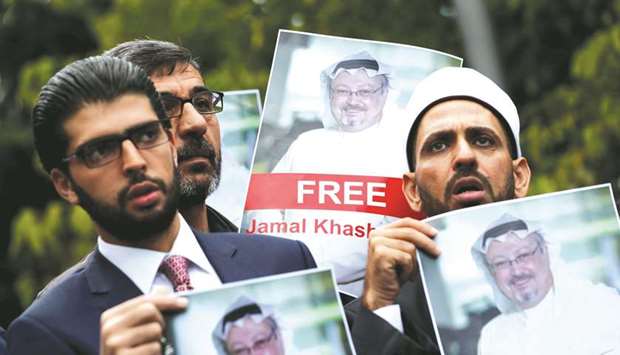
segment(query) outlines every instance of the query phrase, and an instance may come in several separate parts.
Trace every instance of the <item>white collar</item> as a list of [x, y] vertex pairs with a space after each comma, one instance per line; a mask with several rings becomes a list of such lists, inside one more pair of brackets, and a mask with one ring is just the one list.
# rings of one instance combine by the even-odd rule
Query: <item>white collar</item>
[[167, 255], [178, 255], [183, 256], [190, 260], [194, 265], [206, 272], [215, 274], [214, 270], [208, 261], [194, 234], [189, 226], [180, 214], [177, 215], [180, 220], [180, 228], [172, 247], [168, 253], [141, 248], [122, 246], [106, 242], [99, 236], [97, 241], [99, 250], [104, 257], [105, 257], [117, 267], [128, 277], [129, 277], [140, 290], [144, 294], [149, 293], [156, 277], [160, 264]]

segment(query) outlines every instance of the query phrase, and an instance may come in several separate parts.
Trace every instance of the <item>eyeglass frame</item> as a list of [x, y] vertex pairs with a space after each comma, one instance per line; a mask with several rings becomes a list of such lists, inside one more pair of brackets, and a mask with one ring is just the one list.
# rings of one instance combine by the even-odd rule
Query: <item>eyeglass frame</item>
[[244, 347], [239, 349], [233, 350], [228, 350], [234, 355], [249, 355], [263, 349], [256, 347], [258, 346], [262, 347], [267, 345], [278, 338], [278, 333], [276, 328], [270, 326], [270, 332], [268, 336], [264, 338], [253, 341], [252, 347]]
[[[205, 115], [218, 113], [223, 111], [224, 107], [224, 92], [211, 90], [205, 87], [198, 90], [192, 93], [190, 97], [185, 99], [181, 98], [169, 93], [160, 93], [160, 97], [166, 114], [169, 119], [174, 119], [178, 118], [182, 116], [184, 111], [184, 107], [186, 103], [191, 103], [195, 110], [201, 114]], [[215, 110], [207, 111], [200, 111], [194, 103], [194, 99], [199, 95], [203, 94], [208, 93], [212, 95], [218, 95], [222, 106]], [[179, 107], [180, 107], [179, 114], [172, 115], [168, 115], [168, 112], [164, 103], [164, 98], [173, 99], [177, 100]]]
[[[364, 99], [370, 98], [371, 96], [384, 89], [385, 85], [381, 84], [379, 87], [373, 90], [364, 89], [358, 90], [349, 90], [330, 88], [331, 93], [334, 98], [348, 98], [353, 96]], [[365, 93], [362, 95], [359, 93]], [[339, 94], [339, 92], [343, 94]]]
[[[514, 258], [507, 258], [507, 260], [498, 262], [488, 262], [487, 260], [487, 264], [494, 272], [501, 271], [505, 271], [509, 269], [515, 265], [519, 265], [530, 261], [532, 257], [534, 257], [539, 250], [542, 252], [543, 250], [542, 246], [537, 242], [535, 248], [530, 252], [525, 252], [518, 255]], [[506, 266], [495, 266], [498, 264], [503, 264]]]
[[[61, 163], [68, 163], [72, 160], [76, 159], [78, 160], [90, 169], [98, 168], [107, 165], [121, 157], [122, 147], [122, 143], [126, 140], [130, 140], [136, 149], [141, 150], [151, 149], [164, 144], [170, 141], [169, 133], [170, 131], [170, 123], [171, 119], [158, 119], [135, 125], [126, 129], [122, 132], [117, 134], [112, 134], [94, 138], [78, 146], [73, 153], [61, 159]], [[91, 165], [83, 156], [84, 148], [100, 142], [108, 141], [113, 139], [117, 145], [118, 153], [116, 157], [102, 164], [96, 165]], [[158, 124], [165, 139], [163, 141], [153, 145], [145, 147], [141, 147], [132, 139], [131, 134], [140, 133], [136, 131], [155, 123]]]

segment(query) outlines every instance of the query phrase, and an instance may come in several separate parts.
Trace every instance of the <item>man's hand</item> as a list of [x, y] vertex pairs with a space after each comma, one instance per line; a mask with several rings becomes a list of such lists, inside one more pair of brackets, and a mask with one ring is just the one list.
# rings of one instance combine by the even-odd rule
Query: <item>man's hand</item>
[[439, 256], [439, 249], [436, 244], [431, 238], [438, 233], [432, 226], [427, 223], [410, 218], [404, 218], [371, 231], [369, 242], [366, 272], [361, 304], [372, 311], [394, 303], [402, 284], [416, 275], [417, 266], [416, 257], [416, 249], [420, 249], [434, 256]]
[[164, 333], [165, 322], [161, 311], [177, 311], [185, 309], [187, 305], [187, 299], [178, 297], [171, 294], [164, 294], [160, 293], [140, 296], [129, 300], [107, 310], [102, 314], [100, 324], [100, 354], [105, 355], [128, 354], [148, 354], [161, 355], [161, 346], [160, 341]]

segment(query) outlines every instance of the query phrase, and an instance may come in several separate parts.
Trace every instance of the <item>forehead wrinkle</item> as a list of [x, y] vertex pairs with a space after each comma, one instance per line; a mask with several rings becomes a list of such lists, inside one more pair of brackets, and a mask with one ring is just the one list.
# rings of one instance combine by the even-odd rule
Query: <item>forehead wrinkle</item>
[[[205, 87], [204, 79], [202, 77], [201, 73], [192, 66], [187, 64], [183, 69], [175, 71], [168, 75], [158, 74], [150, 77], [153, 82], [156, 89], [159, 93], [167, 93], [181, 98], [190, 96], [193, 90], [197, 87]], [[186, 88], [186, 82], [190, 82], [192, 81], [200, 83]]]
[[[493, 132], [495, 137], [502, 142], [508, 142], [508, 136], [500, 120], [490, 111], [479, 104], [471, 105], [466, 105], [464, 109], [459, 108], [457, 113], [454, 108], [450, 101], [445, 102], [434, 106], [420, 118], [420, 122], [416, 131], [416, 138], [414, 142], [414, 152], [418, 161], [417, 156], [425, 142], [434, 134], [440, 132], [443, 134], [450, 132], [455, 134], [458, 129], [465, 125], [466, 134], [471, 130], [484, 130], [487, 132]], [[471, 114], [482, 114], [472, 119]], [[484, 122], [489, 116], [493, 120]], [[474, 124], [467, 126], [468, 122], [474, 121]], [[469, 116], [455, 119], [462, 115]], [[421, 136], [425, 131], [431, 131]], [[493, 123], [496, 123], [496, 128]]]

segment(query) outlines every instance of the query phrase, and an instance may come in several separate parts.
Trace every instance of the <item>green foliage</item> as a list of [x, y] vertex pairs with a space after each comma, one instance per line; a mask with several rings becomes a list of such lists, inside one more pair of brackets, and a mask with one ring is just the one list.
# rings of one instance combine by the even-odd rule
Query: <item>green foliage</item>
[[616, 24], [594, 34], [574, 56], [571, 68], [572, 82], [550, 92], [539, 101], [532, 104], [525, 110], [523, 115], [530, 124], [524, 132], [523, 143], [532, 164], [534, 172], [533, 193], [547, 192], [597, 183], [612, 182], [617, 193], [620, 180], [620, 167], [614, 159], [620, 155], [620, 98], [620, 55], [620, 24]]
[[18, 213], [13, 222], [12, 241], [9, 251], [9, 260], [16, 270], [17, 274], [15, 287], [22, 306], [27, 306], [38, 292], [53, 278], [78, 261], [94, 247], [96, 234], [93, 223], [85, 212], [80, 207], [70, 206], [60, 201], [53, 201], [48, 204], [44, 211], [40, 212], [32, 208], [24, 208]]

